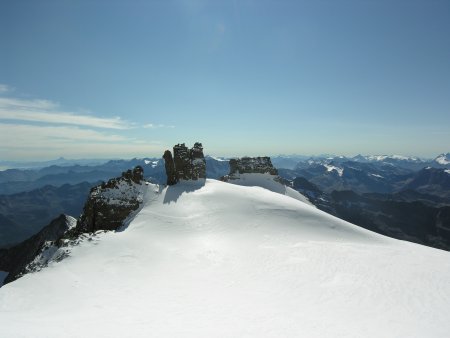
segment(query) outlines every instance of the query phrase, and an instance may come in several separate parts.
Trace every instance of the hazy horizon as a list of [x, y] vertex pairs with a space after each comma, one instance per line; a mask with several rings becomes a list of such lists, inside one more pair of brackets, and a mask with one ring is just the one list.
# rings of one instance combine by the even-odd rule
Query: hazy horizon
[[[259, 156], [268, 156], [272, 158], [280, 157], [285, 158], [300, 158], [298, 159], [333, 157], [343, 157], [351, 159], [359, 155], [364, 156], [399, 156], [407, 158], [417, 158], [421, 160], [433, 160], [441, 155], [450, 154], [450, 152], [446, 152], [437, 154], [431, 157], [427, 157], [412, 155], [390, 154], [354, 154], [348, 155], [324, 153], [322, 154], [267, 154], [263, 153], [259, 154], [231, 155], [220, 155], [205, 153], [206, 157], [210, 157], [222, 159], [250, 156], [250, 157]], [[10, 160], [0, 159], [0, 163], [39, 163], [59, 161], [94, 161], [127, 160], [147, 158], [153, 159], [158, 158], [162, 159], [164, 157], [157, 155], [148, 155], [144, 156], [136, 156], [132, 157], [128, 156], [120, 157], [84, 157], [74, 158], [62, 156], [51, 158], [32, 158], [28, 159], [22, 158], [18, 160]]]
[[19, 0], [0, 4], [0, 38], [3, 47], [0, 59], [0, 160], [25, 160], [65, 158], [113, 158], [158, 157], [178, 141], [191, 145], [199, 139], [205, 145], [205, 152], [219, 156], [250, 156], [279, 154], [398, 155], [431, 158], [450, 150], [450, 3], [444, 0], [382, 1], [213, 1], [199, 0], [122, 2], [101, 0], [68, 2], [50, 0], [35, 2]]

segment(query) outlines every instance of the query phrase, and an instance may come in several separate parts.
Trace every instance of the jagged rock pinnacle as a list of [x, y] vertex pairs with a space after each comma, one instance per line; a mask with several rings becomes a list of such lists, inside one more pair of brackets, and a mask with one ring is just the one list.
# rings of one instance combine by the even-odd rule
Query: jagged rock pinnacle
[[202, 143], [196, 142], [192, 148], [188, 149], [184, 143], [178, 144], [173, 147], [174, 156], [172, 157], [170, 150], [166, 150], [163, 156], [165, 164], [167, 179], [167, 185], [172, 185], [181, 180], [191, 180], [206, 179], [206, 161], [204, 157]]
[[173, 159], [172, 154], [170, 150], [166, 150], [164, 153], [163, 158], [165, 162], [165, 167], [167, 178], [167, 185], [172, 185], [176, 184], [178, 180], [177, 178], [177, 174], [175, 169], [175, 165]]

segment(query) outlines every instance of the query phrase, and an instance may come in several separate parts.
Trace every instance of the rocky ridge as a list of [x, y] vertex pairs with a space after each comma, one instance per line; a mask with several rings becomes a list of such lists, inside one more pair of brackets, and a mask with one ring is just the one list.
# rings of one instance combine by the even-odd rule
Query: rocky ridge
[[8, 249], [0, 249], [0, 270], [9, 272], [3, 283], [9, 283], [27, 273], [37, 271], [48, 265], [52, 261], [58, 261], [69, 255], [71, 246], [87, 238], [92, 240], [92, 235], [100, 231], [116, 230], [121, 227], [129, 216], [140, 207], [143, 200], [144, 186], [143, 168], [138, 166], [131, 170], [123, 172], [121, 177], [111, 179], [107, 182], [92, 188], [84, 207], [83, 212], [78, 220], [66, 215], [61, 215], [44, 228], [40, 232], [21, 243]]
[[134, 211], [138, 209], [143, 200], [143, 192], [142, 185], [144, 180], [143, 175], [143, 168], [138, 166], [133, 169], [123, 172], [121, 177], [111, 179], [106, 183], [92, 188], [77, 226], [74, 230], [80, 233], [91, 232], [95, 232], [99, 230], [116, 230], [123, 225], [124, 220]]
[[282, 179], [278, 175], [278, 171], [273, 165], [271, 161], [270, 157], [244, 157], [240, 158], [229, 159], [229, 163], [230, 171], [228, 175], [223, 176], [219, 179], [226, 182], [230, 180], [235, 180], [240, 178], [242, 174], [267, 174], [273, 176], [274, 180], [284, 183]]
[[230, 165], [230, 175], [249, 173], [262, 173], [260, 174], [268, 173], [271, 175], [278, 175], [278, 171], [272, 164], [270, 157], [246, 157], [240, 158], [230, 159], [229, 163]]
[[39, 260], [41, 264], [32, 264], [40, 254], [48, 249], [53, 248], [51, 256], [57, 259], [64, 257], [64, 251], [56, 253], [57, 249], [63, 246], [60, 241], [66, 232], [75, 227], [77, 222], [73, 217], [62, 214], [39, 232], [28, 239], [17, 245], [8, 249], [0, 249], [0, 270], [9, 272], [8, 276], [5, 278], [4, 283], [8, 283], [13, 281], [25, 274], [32, 271], [36, 271], [47, 265], [49, 259], [44, 259], [45, 256], [50, 259], [49, 250], [46, 255], [42, 256]]

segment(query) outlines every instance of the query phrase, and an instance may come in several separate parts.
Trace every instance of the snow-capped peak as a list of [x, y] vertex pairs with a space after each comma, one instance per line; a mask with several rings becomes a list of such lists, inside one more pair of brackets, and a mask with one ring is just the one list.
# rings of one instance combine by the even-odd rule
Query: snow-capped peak
[[377, 162], [389, 160], [394, 160], [403, 161], [416, 162], [421, 161], [419, 158], [415, 157], [399, 155], [375, 155], [363, 156], [359, 155], [354, 158], [364, 158], [368, 161], [375, 161]]
[[330, 164], [324, 164], [324, 166], [327, 170], [329, 172], [336, 171], [340, 177], [341, 175], [342, 177], [344, 170], [344, 169]]
[[437, 157], [436, 157], [434, 161], [441, 165], [446, 165], [450, 164], [450, 153], [445, 154], [444, 152], [443, 154], [441, 154]]

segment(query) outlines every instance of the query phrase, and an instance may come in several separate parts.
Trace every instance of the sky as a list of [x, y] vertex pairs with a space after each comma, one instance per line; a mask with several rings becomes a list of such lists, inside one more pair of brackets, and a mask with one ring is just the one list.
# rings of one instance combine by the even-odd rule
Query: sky
[[196, 141], [203, 142], [206, 154], [222, 156], [293, 154], [316, 155], [396, 154], [432, 157], [450, 150], [450, 0], [393, 0], [227, 1], [185, 0], [176, 1], [16, 0], [0, 1], [0, 160], [46, 160], [63, 156], [67, 158], [124, 158], [161, 156], [163, 151], [182, 141], [191, 146]]

